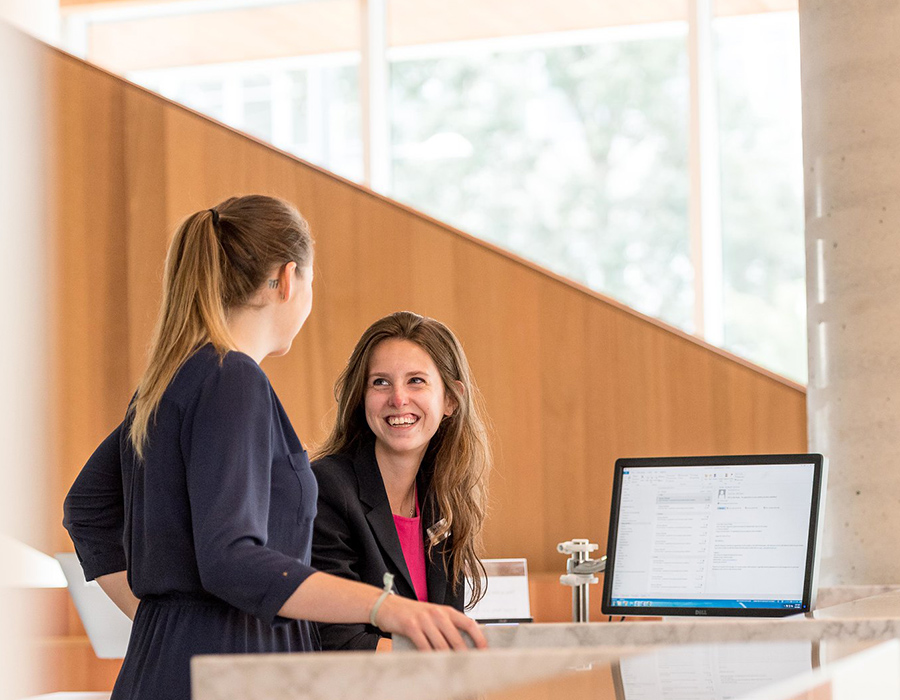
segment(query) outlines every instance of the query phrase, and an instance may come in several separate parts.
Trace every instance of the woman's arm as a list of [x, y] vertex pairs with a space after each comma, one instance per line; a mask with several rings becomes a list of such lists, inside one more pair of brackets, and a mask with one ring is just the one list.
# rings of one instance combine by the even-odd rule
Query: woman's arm
[[126, 616], [133, 620], [139, 603], [139, 599], [135, 597], [129, 586], [127, 579], [127, 575], [125, 571], [121, 571], [115, 573], [99, 576], [95, 579], [107, 595]]
[[64, 524], [73, 540], [87, 580], [95, 580], [110, 598], [129, 618], [133, 619], [139, 602], [130, 589], [125, 569], [125, 555], [122, 543], [124, 508], [120, 454], [120, 442], [124, 428], [121, 423], [96, 449], [72, 485], [64, 504]]
[[[418, 648], [424, 650], [462, 650], [468, 648], [460, 632], [468, 633], [476, 648], [485, 648], [487, 644], [476, 622], [458, 611], [447, 606], [419, 602], [393, 595], [386, 598], [377, 613], [375, 622], [381, 630], [408, 636]], [[287, 600], [279, 612], [280, 616], [325, 622], [348, 623], [367, 621], [374, 606], [383, 591], [371, 586], [318, 572], [308, 577]]]
[[64, 502], [64, 526], [68, 530], [88, 582], [105, 575], [124, 571], [127, 565], [123, 543], [124, 515], [124, 502], [120, 452], [120, 442], [123, 437], [124, 426], [120, 424], [97, 448], [88, 460], [71, 487]]

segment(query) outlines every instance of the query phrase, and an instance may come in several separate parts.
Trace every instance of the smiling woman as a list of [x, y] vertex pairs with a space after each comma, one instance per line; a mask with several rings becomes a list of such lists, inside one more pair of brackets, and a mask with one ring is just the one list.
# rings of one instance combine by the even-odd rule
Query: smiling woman
[[[423, 348], [412, 341], [396, 338], [380, 342], [372, 352], [365, 395], [365, 411], [367, 424], [376, 437], [375, 450], [380, 463], [389, 468], [393, 466], [401, 472], [414, 465], [417, 470], [431, 439], [435, 435], [442, 420], [453, 415], [457, 402], [444, 390], [440, 374], [433, 360]], [[412, 484], [408, 496], [412, 502], [414, 489]]]
[[167, 254], [161, 308], [147, 368], [122, 421], [89, 459], [65, 497], [65, 522], [87, 580], [94, 580], [134, 622], [126, 656], [112, 695], [113, 700], [189, 700], [191, 657], [200, 654], [316, 651], [319, 647], [314, 621], [370, 624], [409, 636], [422, 649], [465, 649], [461, 629], [483, 648], [486, 642], [474, 622], [450, 607], [422, 604], [316, 571], [309, 563], [317, 487], [306, 453], [260, 363], [266, 357], [287, 354], [312, 307], [313, 243], [308, 224], [289, 202], [263, 195], [234, 197], [189, 215], [176, 231]]
[[[320, 570], [379, 586], [386, 571], [394, 575], [397, 593], [409, 598], [451, 605], [462, 611], [464, 603], [464, 577], [471, 579], [475, 601], [482, 595], [482, 569], [478, 558], [486, 499], [486, 479], [491, 459], [480, 408], [480, 399], [460, 343], [449, 328], [438, 321], [409, 312], [399, 312], [376, 321], [361, 337], [336, 385], [338, 418], [313, 467], [319, 486], [318, 513], [314, 524], [313, 563]], [[320, 624], [323, 649], [389, 649], [389, 638], [370, 625]]]

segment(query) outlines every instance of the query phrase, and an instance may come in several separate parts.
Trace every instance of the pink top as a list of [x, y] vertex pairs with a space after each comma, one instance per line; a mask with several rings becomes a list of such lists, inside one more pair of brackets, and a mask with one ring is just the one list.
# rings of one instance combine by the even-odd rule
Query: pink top
[[393, 515], [394, 521], [406, 564], [411, 576], [417, 599], [424, 602], [428, 600], [425, 560], [424, 542], [420, 522], [420, 515], [417, 502], [416, 504], [416, 517], [410, 518], [397, 515]]

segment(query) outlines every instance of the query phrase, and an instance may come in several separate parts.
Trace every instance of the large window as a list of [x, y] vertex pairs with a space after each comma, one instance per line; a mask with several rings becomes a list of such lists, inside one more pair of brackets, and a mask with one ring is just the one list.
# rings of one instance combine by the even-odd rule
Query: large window
[[602, 3], [595, 0], [377, 0], [174, 0], [144, 4], [132, 1], [63, 8], [67, 47], [152, 89], [346, 177], [352, 178], [647, 313], [797, 380], [806, 380], [805, 300], [799, 98], [799, 55], [796, 0], [650, 0], [638, 3]]
[[675, 24], [623, 35], [614, 31], [598, 31], [589, 43], [566, 44], [561, 36], [554, 45], [494, 48], [489, 40], [460, 52], [404, 58], [400, 51], [391, 64], [393, 195], [461, 228], [473, 232], [582, 283], [612, 295], [642, 311], [685, 328], [691, 328], [693, 297], [688, 228], [687, 61], [683, 25]]
[[359, 83], [360, 46], [360, 8], [358, 0], [171, 0], [167, 2], [108, 2], [99, 6], [66, 4], [63, 15], [65, 47], [150, 89], [346, 177], [362, 181], [364, 176]]
[[807, 357], [805, 291], [800, 80], [797, 13], [791, 11], [761, 15], [714, 19], [721, 167], [721, 199], [724, 299], [724, 343], [726, 348], [805, 382]]
[[362, 144], [359, 121], [358, 56], [350, 54], [337, 54], [323, 57], [267, 60], [125, 73], [128, 78], [152, 90], [316, 164], [321, 165], [345, 177], [359, 181], [363, 179]]

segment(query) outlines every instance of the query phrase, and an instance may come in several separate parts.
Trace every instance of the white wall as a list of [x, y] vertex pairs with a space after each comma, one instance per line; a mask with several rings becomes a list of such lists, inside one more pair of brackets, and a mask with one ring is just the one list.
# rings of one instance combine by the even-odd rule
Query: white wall
[[[47, 162], [43, 132], [43, 104], [46, 99], [36, 42], [0, 21], [0, 95], [15, 97], [0, 100], [0, 330], [0, 502], [0, 534], [7, 534], [45, 551], [50, 547], [47, 529], [49, 434], [48, 374], [50, 353], [49, 306], [55, 282], [47, 235], [52, 218], [44, 194]], [[16, 576], [8, 559], [0, 555], [0, 700], [21, 697], [30, 691], [34, 668], [27, 642], [29, 630], [36, 630], [35, 617], [41, 611], [29, 609], [29, 600], [21, 591], [5, 587]], [[11, 4], [25, 6], [25, 1]]]
[[59, 4], [58, 0], [0, 0], [0, 18], [49, 43], [57, 43], [59, 36], [60, 19]]

